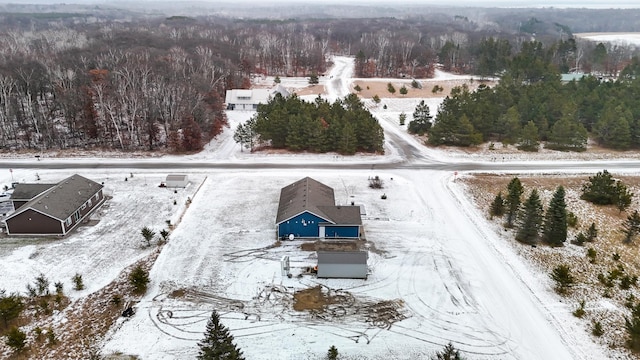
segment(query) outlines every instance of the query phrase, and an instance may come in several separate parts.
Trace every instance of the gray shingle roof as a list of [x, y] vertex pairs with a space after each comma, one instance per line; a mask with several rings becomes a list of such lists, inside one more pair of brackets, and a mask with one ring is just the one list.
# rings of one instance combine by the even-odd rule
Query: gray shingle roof
[[367, 264], [368, 253], [365, 251], [318, 251], [317, 256], [318, 264]]
[[29, 200], [33, 198], [47, 190], [56, 185], [57, 184], [32, 184], [20, 183], [16, 185], [16, 186], [11, 196], [11, 200]]
[[63, 221], [70, 216], [103, 187], [103, 185], [76, 174], [63, 180], [31, 200], [24, 205], [20, 210], [31, 208], [52, 217]]
[[327, 220], [336, 224], [361, 224], [360, 210], [359, 206], [335, 206], [335, 201], [334, 192], [332, 188], [309, 177], [305, 177], [281, 189], [278, 211], [276, 219], [277, 224], [296, 216], [304, 211], [308, 211]]

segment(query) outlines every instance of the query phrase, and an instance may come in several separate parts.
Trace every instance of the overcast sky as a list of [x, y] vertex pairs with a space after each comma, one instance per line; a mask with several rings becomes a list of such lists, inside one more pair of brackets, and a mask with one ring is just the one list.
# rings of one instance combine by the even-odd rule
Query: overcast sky
[[[343, 0], [142, 0], [140, 1], [169, 2], [192, 2], [250, 4], [268, 5], [283, 4], [328, 4], [351, 5], [363, 5], [370, 4], [381, 5], [385, 4], [391, 6], [398, 4], [425, 5], [436, 5], [453, 7], [457, 6], [504, 7], [533, 7], [578, 8], [640, 8], [640, 0], [519, 0], [459, 0], [455, 1], [447, 0], [351, 0], [347, 1]], [[0, 0], [0, 4], [14, 3], [19, 4], [39, 3], [54, 4], [60, 3], [73, 4], [115, 3], [126, 2], [128, 0]]]

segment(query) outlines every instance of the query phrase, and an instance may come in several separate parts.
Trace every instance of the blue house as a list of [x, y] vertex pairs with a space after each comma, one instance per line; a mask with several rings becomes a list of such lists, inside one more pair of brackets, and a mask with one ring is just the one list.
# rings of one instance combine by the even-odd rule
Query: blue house
[[305, 177], [285, 187], [281, 191], [276, 223], [279, 238], [286, 238], [290, 236], [305, 238], [337, 238], [360, 239], [362, 223], [359, 206], [335, 206], [334, 192], [332, 188], [309, 177]]

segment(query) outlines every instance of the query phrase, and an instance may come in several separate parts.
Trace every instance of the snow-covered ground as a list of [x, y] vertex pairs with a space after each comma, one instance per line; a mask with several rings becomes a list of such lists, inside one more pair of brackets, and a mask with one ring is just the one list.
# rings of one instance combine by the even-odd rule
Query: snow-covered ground
[[631, 45], [640, 46], [640, 33], [636, 32], [637, 33], [580, 33], [576, 34], [576, 36], [597, 42], [610, 42], [618, 45], [622, 45], [626, 46]]
[[[248, 359], [319, 359], [334, 344], [342, 355], [375, 359], [423, 359], [450, 341], [470, 359], [610, 359], [610, 350], [593, 343], [584, 325], [571, 315], [572, 309], [552, 291], [550, 281], [528, 266], [493, 229], [465, 195], [453, 172], [404, 168], [377, 171], [375, 163], [387, 164], [407, 159], [402, 149], [412, 148], [414, 163], [458, 161], [449, 152], [425, 148], [397, 122], [399, 112], [411, 113], [419, 99], [385, 100], [386, 110], [367, 103], [386, 131], [386, 155], [345, 157], [334, 154], [261, 154], [244, 152], [230, 138], [237, 124], [249, 118], [253, 112], [229, 112], [230, 127], [198, 155], [135, 160], [137, 164], [157, 164], [156, 169], [113, 169], [77, 170], [82, 175], [104, 183], [110, 198], [96, 217], [101, 221], [66, 238], [45, 240], [0, 238], [0, 289], [19, 292], [41, 272], [53, 281], [63, 281], [68, 290], [74, 273], [82, 273], [87, 289], [81, 292], [66, 291], [75, 300], [110, 283], [121, 269], [153, 251], [142, 247], [141, 227], [148, 226], [157, 232], [167, 227], [167, 219], [176, 226], [151, 271], [151, 286], [133, 318], [121, 319], [104, 340], [102, 354], [119, 353], [136, 355], [143, 359], [194, 359], [211, 310], [218, 310]], [[305, 176], [312, 177], [334, 188], [338, 203], [354, 202], [365, 207], [364, 228], [371, 249], [368, 280], [317, 279], [308, 275], [297, 276], [304, 267], [315, 264], [315, 253], [301, 250], [297, 240], [275, 246], [275, 219], [280, 188]], [[161, 165], [178, 162], [253, 164], [271, 163], [317, 164], [316, 169], [220, 169], [186, 168], [192, 184], [177, 193], [157, 186], [169, 171]], [[348, 300], [347, 306], [336, 306], [321, 317], [292, 310], [293, 292], [321, 285]], [[29, 167], [0, 173], [0, 186], [13, 180], [55, 182], [75, 170], [47, 170], [39, 167], [42, 163], [96, 162], [104, 159], [43, 159]], [[349, 86], [352, 59], [336, 58], [336, 70], [322, 77], [331, 98], [343, 97]], [[293, 277], [281, 276], [280, 260], [283, 255], [290, 255]], [[375, 174], [384, 180], [383, 190], [369, 189], [367, 179]], [[371, 314], [382, 309], [390, 317], [371, 319]], [[372, 164], [371, 169], [349, 169], [350, 164]], [[322, 169], [322, 164], [345, 164], [341, 169]], [[428, 100], [433, 113], [441, 100]]]

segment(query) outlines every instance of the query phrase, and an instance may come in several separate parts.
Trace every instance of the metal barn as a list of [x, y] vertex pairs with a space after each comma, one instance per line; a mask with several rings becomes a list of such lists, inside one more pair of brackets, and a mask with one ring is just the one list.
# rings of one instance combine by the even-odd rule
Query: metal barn
[[345, 278], [366, 279], [368, 271], [367, 263], [368, 253], [365, 251], [317, 251], [317, 257], [318, 263], [317, 274], [318, 278]]
[[305, 177], [281, 189], [278, 211], [276, 220], [278, 237], [285, 238], [291, 236], [305, 238], [341, 238], [360, 239], [362, 223], [359, 206], [336, 206], [333, 189], [309, 177]]

